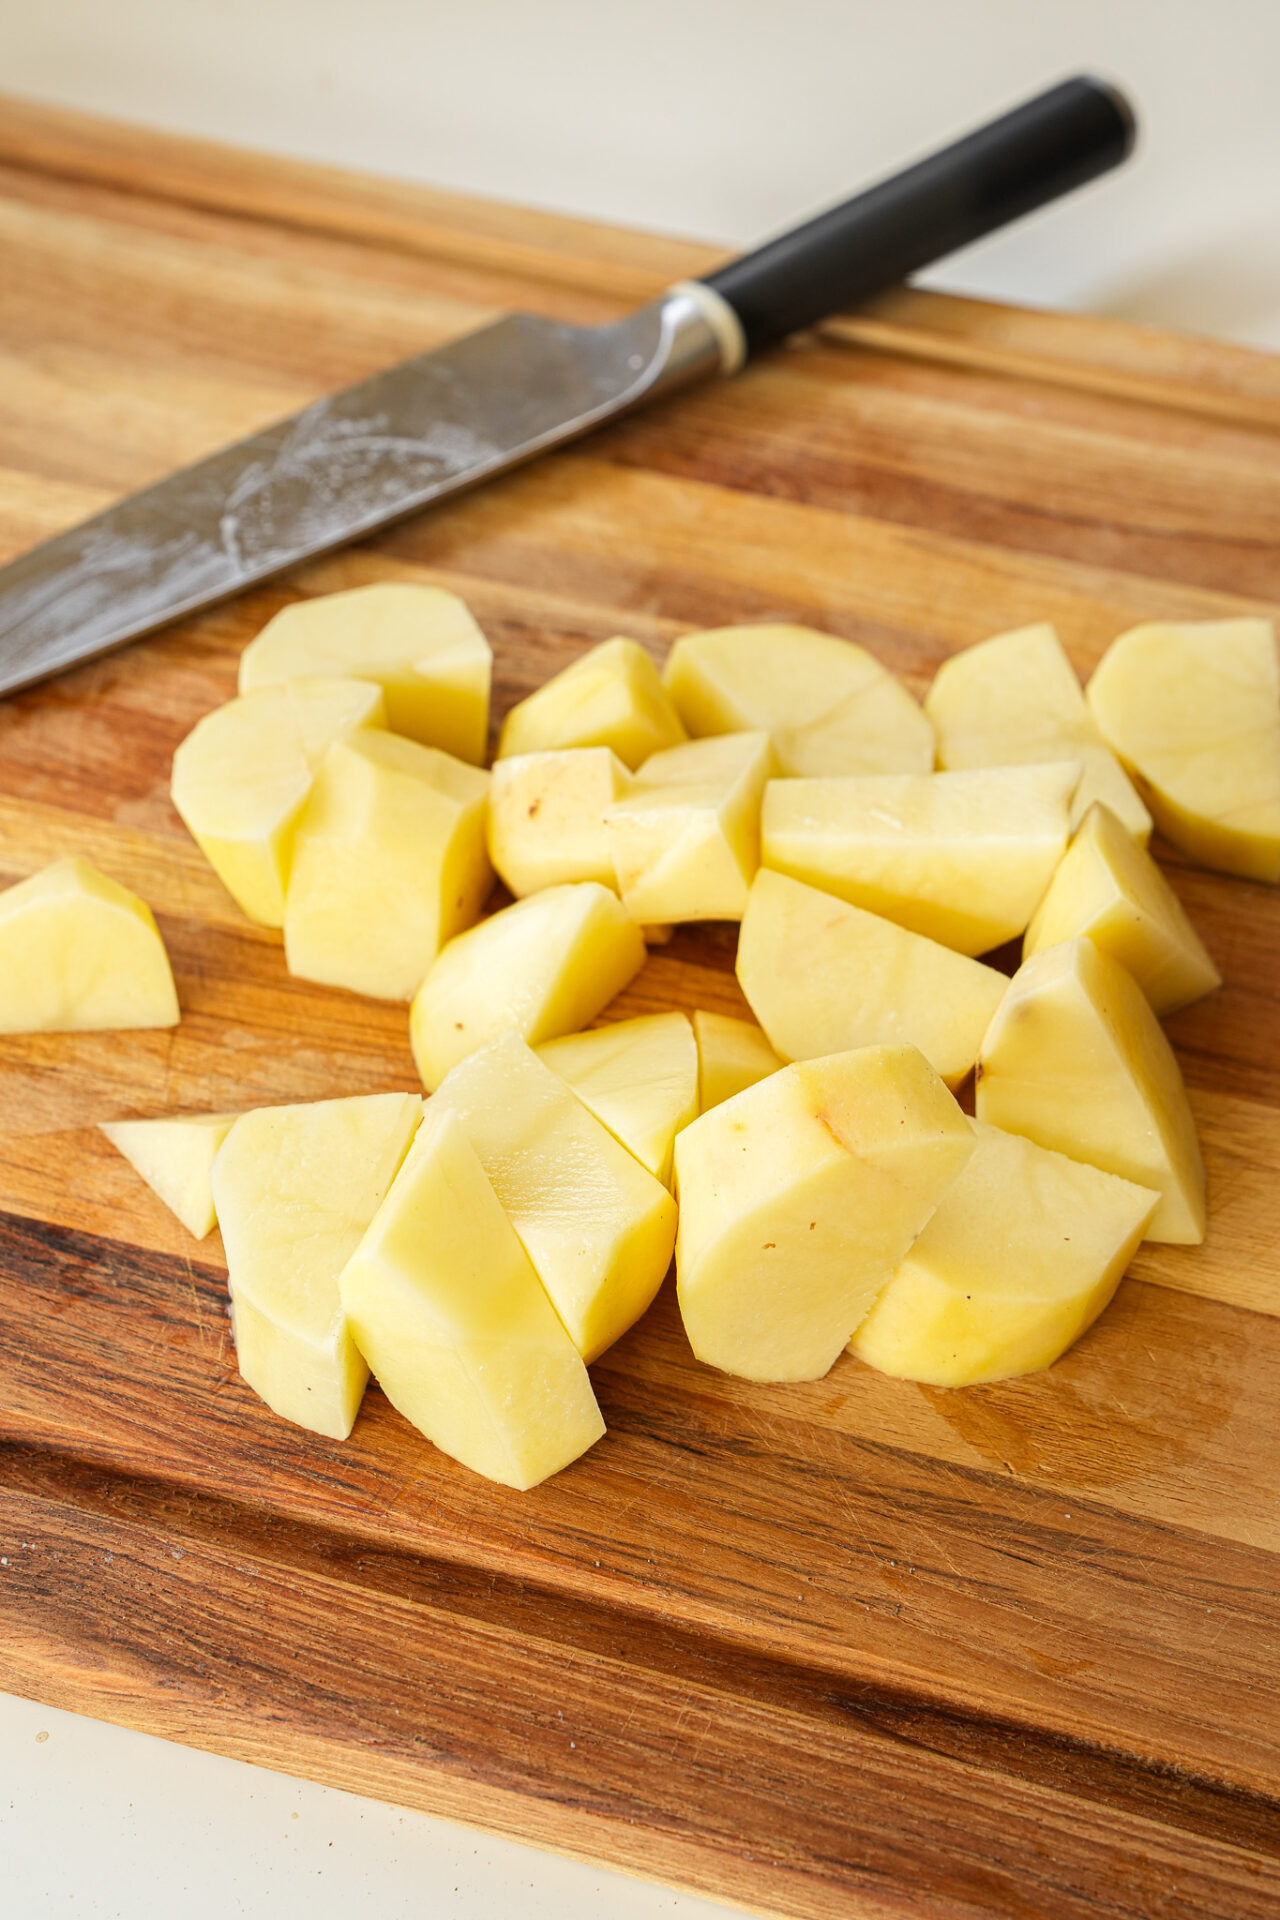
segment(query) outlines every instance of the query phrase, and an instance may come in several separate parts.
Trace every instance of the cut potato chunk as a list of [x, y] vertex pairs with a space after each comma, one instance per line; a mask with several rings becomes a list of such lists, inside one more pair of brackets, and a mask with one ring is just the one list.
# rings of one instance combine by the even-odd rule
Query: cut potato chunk
[[596, 882], [547, 888], [515, 903], [450, 941], [432, 965], [414, 999], [411, 1014], [411, 1042], [418, 1070], [428, 1091], [435, 1088], [454, 1064], [511, 1027], [532, 1045], [585, 1027], [638, 972], [646, 957], [643, 936], [613, 893]]
[[204, 1239], [217, 1224], [211, 1179], [213, 1162], [237, 1116], [231, 1113], [104, 1123], [100, 1129], [158, 1197], [196, 1239]]
[[230, 893], [250, 919], [269, 926], [282, 927], [296, 828], [316, 771], [332, 744], [360, 727], [382, 728], [386, 715], [380, 688], [363, 681], [319, 677], [256, 689], [205, 715], [174, 753], [171, 790], [174, 806]]
[[934, 762], [933, 728], [915, 700], [872, 655], [851, 642], [799, 625], [763, 625], [721, 628], [685, 635], [674, 644], [665, 666], [664, 683], [686, 728], [694, 737], [757, 729], [770, 730], [779, 771], [800, 777], [887, 772], [927, 772]]
[[938, 766], [952, 770], [1071, 759], [1081, 764], [1081, 776], [1072, 805], [1071, 827], [1077, 826], [1095, 800], [1105, 802], [1140, 845], [1146, 845], [1152, 826], [1151, 816], [1097, 726], [1070, 661], [1053, 625], [1042, 623], [995, 636], [952, 657], [941, 666], [923, 703], [936, 731]]
[[381, 1204], [421, 1119], [422, 1103], [417, 1095], [390, 1093], [255, 1110], [236, 1120], [213, 1164], [212, 1190], [227, 1257], [238, 1365], [245, 1380], [276, 1413], [310, 1430], [341, 1440], [351, 1432], [369, 1374], [339, 1299], [339, 1277]]
[[745, 996], [774, 1049], [787, 1060], [807, 1059], [864, 1046], [914, 1044], [950, 1087], [958, 1085], [974, 1065], [987, 1027], [1009, 981], [994, 969], [798, 881], [762, 868], [753, 885], [738, 944], [737, 975]]
[[497, 761], [493, 769], [489, 810], [489, 849], [494, 868], [516, 898], [553, 885], [592, 880], [616, 889], [616, 880], [603, 819], [605, 810], [630, 790], [631, 775], [609, 747], [594, 747], [515, 755]]
[[1271, 621], [1246, 618], [1215, 622], [1142, 625], [1114, 640], [1087, 686], [1088, 701], [1097, 725], [1137, 781], [1161, 831], [1190, 857], [1207, 866], [1261, 881], [1280, 882], [1280, 676]]
[[444, 943], [476, 920], [494, 881], [485, 843], [488, 774], [449, 755], [390, 733], [364, 729], [334, 744], [322, 762], [297, 827], [283, 923], [288, 969], [297, 976], [381, 998], [409, 1001]]
[[759, 860], [761, 798], [773, 764], [768, 733], [757, 731], [689, 742], [650, 757], [639, 770], [630, 793], [605, 812], [604, 824], [618, 887], [627, 910], [637, 921], [662, 924], [712, 919], [740, 919]]
[[168, 955], [150, 910], [138, 896], [79, 857], [56, 862], [0, 894], [0, 1033], [144, 1029], [176, 1026], [181, 1016]]
[[1169, 1014], [1221, 985], [1221, 976], [1164, 875], [1149, 854], [1138, 846], [1107, 807], [1099, 803], [1085, 817], [1026, 933], [1024, 959], [1044, 949], [1078, 937], [1087, 937], [1101, 950], [1122, 963], [1139, 984], [1158, 1016]]
[[1016, 974], [982, 1044], [975, 1105], [979, 1118], [1161, 1194], [1145, 1237], [1166, 1242], [1199, 1243], [1205, 1228], [1204, 1170], [1194, 1124], [1176, 1058], [1144, 995], [1122, 965], [1082, 938], [1035, 953]]
[[698, 1114], [698, 1053], [689, 1019], [680, 1011], [636, 1018], [547, 1042], [537, 1049], [540, 1059], [564, 1080], [590, 1112], [659, 1180], [670, 1186], [674, 1136]]
[[954, 1388], [1046, 1369], [1086, 1330], [1108, 1304], [1138, 1244], [1159, 1196], [1147, 1189], [979, 1122], [975, 1126], [975, 1150], [853, 1337], [851, 1351], [884, 1374]]
[[698, 1054], [699, 1092], [699, 1112], [704, 1113], [782, 1067], [785, 1063], [770, 1045], [763, 1031], [754, 1022], [697, 1009], [691, 1016]]
[[588, 1364], [617, 1340], [648, 1308], [668, 1270], [676, 1234], [676, 1207], [671, 1195], [593, 1116], [559, 1076], [512, 1032], [454, 1066], [432, 1099], [432, 1110], [447, 1108], [456, 1114], [574, 1345]]
[[805, 1380], [826, 1374], [974, 1148], [970, 1124], [920, 1053], [910, 1046], [861, 1049], [784, 1068], [706, 1114], [677, 1136], [675, 1155], [680, 1214], [676, 1264], [681, 1312], [695, 1356], [724, 1371], [758, 1380]]
[[656, 666], [638, 642], [616, 637], [593, 648], [511, 710], [503, 724], [498, 749], [498, 758], [568, 748], [609, 747], [628, 769], [634, 769], [652, 754], [685, 739], [685, 731], [662, 685]]
[[765, 793], [762, 822], [762, 860], [767, 867], [813, 885], [964, 954], [978, 955], [1024, 931], [1067, 846], [1069, 801], [1080, 774], [1077, 762], [948, 773], [771, 781]]
[[452, 593], [427, 585], [388, 581], [298, 601], [276, 614], [240, 655], [239, 692], [313, 675], [348, 677], [376, 683], [384, 693], [387, 725], [395, 732], [475, 765], [483, 763], [487, 744], [492, 651], [464, 602]]
[[584, 1364], [566, 1334], [456, 1115], [433, 1101], [388, 1195], [340, 1277], [341, 1300], [358, 1345], [391, 1403], [443, 1452], [484, 1477], [517, 1490], [528, 1490], [580, 1457], [606, 1431]]

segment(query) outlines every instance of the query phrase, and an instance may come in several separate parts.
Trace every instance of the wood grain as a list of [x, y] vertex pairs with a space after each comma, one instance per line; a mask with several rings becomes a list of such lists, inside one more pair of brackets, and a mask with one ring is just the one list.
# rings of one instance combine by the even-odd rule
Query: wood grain
[[[233, 687], [241, 646], [287, 600], [388, 576], [439, 582], [464, 594], [496, 647], [495, 715], [592, 642], [625, 631], [659, 655], [687, 627], [747, 618], [801, 619], [862, 641], [920, 690], [948, 653], [1002, 627], [1052, 617], [1082, 670], [1134, 619], [1274, 610], [1280, 598], [1280, 362], [1118, 325], [902, 291], [727, 382], [637, 417], [575, 450], [0, 707], [0, 882], [80, 850], [151, 901], [174, 960], [184, 1018], [175, 1033], [0, 1040], [0, 1683], [52, 1702], [465, 1819], [786, 1916], [1263, 1917], [1280, 1906], [1280, 1258], [1273, 1218], [1280, 1153], [1280, 895], [1169, 861], [1170, 875], [1227, 976], [1227, 987], [1171, 1022], [1211, 1167], [1211, 1233], [1204, 1249], [1144, 1248], [1109, 1312], [1049, 1375], [951, 1394], [886, 1380], [848, 1358], [810, 1386], [750, 1388], [693, 1362], [670, 1293], [593, 1371], [610, 1434], [582, 1463], [530, 1496], [489, 1487], [428, 1448], [373, 1389], [349, 1444], [324, 1442], [275, 1420], [235, 1373], [219, 1239], [193, 1243], [95, 1130], [99, 1120], [413, 1085], [404, 1011], [289, 979], [277, 936], [247, 925], [195, 852], [167, 801], [172, 748]], [[324, 391], [517, 305], [584, 321], [604, 318], [713, 259], [712, 250], [256, 157], [10, 102], [0, 109], [0, 555]], [[741, 1012], [730, 929], [680, 930], [610, 1012], [697, 1005]]]

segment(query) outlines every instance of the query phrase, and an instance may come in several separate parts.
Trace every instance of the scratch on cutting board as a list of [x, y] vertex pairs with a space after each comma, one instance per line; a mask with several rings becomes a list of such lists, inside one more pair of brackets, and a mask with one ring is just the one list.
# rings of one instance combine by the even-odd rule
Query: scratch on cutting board
[[198, 1288], [195, 1279], [194, 1270], [190, 1256], [184, 1258], [192, 1301], [195, 1312], [200, 1343], [202, 1347], [206, 1344], [206, 1326], [200, 1304]]

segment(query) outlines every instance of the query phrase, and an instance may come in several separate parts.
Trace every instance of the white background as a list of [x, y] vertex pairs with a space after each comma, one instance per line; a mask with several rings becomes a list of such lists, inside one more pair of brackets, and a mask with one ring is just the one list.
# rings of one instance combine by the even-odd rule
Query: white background
[[[934, 283], [983, 294], [1138, 318], [1280, 348], [1280, 0], [784, 0], [261, 0], [0, 0], [0, 87], [182, 131], [694, 236], [746, 243], [846, 193], [1074, 69], [1096, 69], [1130, 88], [1144, 123], [1139, 157], [1124, 171], [929, 275]], [[427, 1819], [0, 1697], [0, 1880], [6, 1920], [63, 1913], [89, 1920], [198, 1920], [445, 1916], [466, 1920], [703, 1919], [720, 1909]]]
[[1280, 7], [1275, 0], [82, 0], [79, 0], [0, 0], [0, 87], [219, 138], [710, 239], [744, 243], [828, 202], [1072, 70], [1094, 68], [1130, 87], [1145, 122], [1142, 149], [1125, 173], [977, 248], [933, 277], [940, 283], [1022, 301], [1088, 307], [1280, 347]]

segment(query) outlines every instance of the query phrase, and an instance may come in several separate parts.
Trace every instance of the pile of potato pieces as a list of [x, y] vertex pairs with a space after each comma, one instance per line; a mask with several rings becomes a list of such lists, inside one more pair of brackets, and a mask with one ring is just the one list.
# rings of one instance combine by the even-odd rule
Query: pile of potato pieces
[[[1084, 695], [1052, 627], [1031, 627], [978, 644], [943, 665], [923, 708], [861, 647], [800, 627], [741, 627], [685, 636], [660, 676], [643, 648], [620, 638], [593, 649], [507, 715], [491, 777], [477, 769], [487, 731], [489, 651], [465, 606], [440, 590], [395, 583], [294, 604], [245, 650], [239, 699], [203, 720], [175, 757], [174, 802], [230, 889], [253, 917], [282, 927], [295, 972], [411, 1003], [412, 1048], [432, 1101], [393, 1095], [109, 1130], [154, 1186], [194, 1225], [222, 1221], [242, 1371], [278, 1411], [329, 1434], [349, 1432], [371, 1362], [393, 1401], [449, 1453], [508, 1485], [529, 1486], [575, 1457], [603, 1431], [583, 1368], [646, 1310], [675, 1248], [681, 1313], [697, 1356], [748, 1379], [814, 1379], [848, 1346], [883, 1371], [948, 1386], [1046, 1367], [1105, 1307], [1141, 1236], [1193, 1243], [1204, 1236], [1204, 1174], [1182, 1080], [1157, 1018], [1218, 985], [1218, 973], [1145, 845], [1153, 821], [1196, 859], [1257, 879], [1280, 879], [1280, 704], [1272, 630], [1258, 620], [1135, 628], [1112, 645]], [[760, 1025], [678, 1013], [582, 1032], [644, 963], [645, 933], [696, 919], [741, 920], [738, 978]], [[351, 1188], [349, 1218], [304, 1274], [270, 1229], [311, 1204], [332, 1217], [334, 1185]], [[1022, 933], [1024, 961], [1013, 981], [976, 957]], [[480, 920], [495, 869], [516, 902]], [[492, 1294], [473, 1284], [479, 1244], [493, 1257]], [[953, 1097], [977, 1066], [972, 1124]], [[301, 1165], [318, 1181], [312, 1201], [290, 1187]], [[564, 1204], [580, 1187], [591, 1198], [577, 1221]]]

